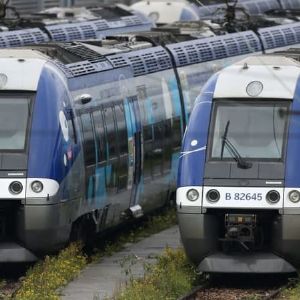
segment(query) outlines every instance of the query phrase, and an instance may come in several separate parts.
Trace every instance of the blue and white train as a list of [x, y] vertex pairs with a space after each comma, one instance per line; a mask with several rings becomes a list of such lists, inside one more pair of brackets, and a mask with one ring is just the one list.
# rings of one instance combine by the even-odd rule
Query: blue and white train
[[164, 205], [169, 198], [174, 196], [181, 143], [185, 126], [195, 99], [204, 83], [217, 70], [250, 54], [259, 53], [268, 47], [276, 49], [300, 43], [300, 23], [262, 29], [260, 39], [254, 32], [250, 31], [202, 39], [195, 39], [185, 36], [188, 41], [159, 45], [159, 36], [166, 37], [165, 33], [151, 33], [143, 35], [113, 38], [107, 40], [66, 43], [55, 43], [0, 50], [0, 230], [0, 262], [35, 260], [36, 255], [60, 248], [72, 238], [82, 238], [86, 233], [100, 232], [124, 222], [129, 216], [138, 217]]
[[226, 68], [209, 79], [196, 101], [184, 139], [179, 165], [179, 174], [177, 192], [177, 201], [180, 229], [183, 243], [188, 255], [194, 263], [199, 264], [199, 270], [203, 272], [220, 273], [286, 273], [295, 272], [300, 263], [300, 189], [299, 172], [300, 162], [299, 158], [300, 144], [299, 134], [300, 90], [300, 49], [296, 48], [286, 52], [250, 57]]

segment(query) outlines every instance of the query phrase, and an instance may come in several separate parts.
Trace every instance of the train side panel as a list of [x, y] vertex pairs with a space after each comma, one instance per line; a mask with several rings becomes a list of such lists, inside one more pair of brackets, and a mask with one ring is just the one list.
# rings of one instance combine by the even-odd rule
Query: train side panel
[[[53, 250], [60, 247], [69, 239], [72, 223], [78, 216], [78, 212], [83, 195], [82, 186], [83, 174], [82, 169], [83, 163], [79, 143], [76, 144], [71, 132], [74, 130], [70, 121], [70, 112], [72, 108], [66, 84], [60, 72], [48, 63], [41, 74], [34, 105], [28, 160], [27, 187], [25, 204], [18, 216], [18, 237], [28, 248], [38, 252], [48, 248]], [[43, 186], [42, 192], [36, 193], [31, 190], [31, 184], [35, 181], [40, 181]]]

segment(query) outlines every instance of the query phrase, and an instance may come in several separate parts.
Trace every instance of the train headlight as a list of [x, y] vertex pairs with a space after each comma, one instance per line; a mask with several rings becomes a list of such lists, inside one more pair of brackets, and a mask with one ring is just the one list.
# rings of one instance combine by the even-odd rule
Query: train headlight
[[199, 192], [195, 189], [190, 189], [187, 193], [186, 195], [188, 200], [190, 201], [194, 201], [198, 200], [199, 196]]
[[220, 197], [220, 193], [217, 190], [213, 189], [211, 190], [209, 190], [206, 195], [208, 201], [212, 202], [216, 202], [219, 201]]
[[249, 83], [246, 89], [247, 94], [251, 97], [256, 97], [260, 95], [263, 90], [263, 84], [261, 82], [257, 81], [254, 81]]
[[42, 182], [38, 181], [35, 181], [31, 183], [31, 188], [33, 192], [38, 193], [42, 192], [43, 188], [43, 186]]
[[9, 186], [9, 189], [10, 193], [14, 194], [15, 195], [20, 194], [22, 192], [23, 188], [23, 187], [22, 183], [18, 181], [16, 181], [12, 182]]
[[270, 203], [273, 204], [278, 203], [280, 199], [280, 196], [279, 192], [276, 191], [276, 190], [272, 190], [268, 192], [266, 196], [266, 200]]
[[289, 192], [288, 197], [291, 202], [296, 203], [300, 201], [300, 192], [296, 190], [292, 190], [294, 191]]

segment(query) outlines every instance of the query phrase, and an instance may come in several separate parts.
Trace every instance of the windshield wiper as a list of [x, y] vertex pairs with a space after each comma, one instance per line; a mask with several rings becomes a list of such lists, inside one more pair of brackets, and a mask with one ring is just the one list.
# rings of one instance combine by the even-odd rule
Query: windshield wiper
[[225, 144], [230, 154], [235, 160], [237, 162], [237, 166], [242, 169], [248, 169], [252, 167], [252, 163], [246, 161], [240, 154], [236, 148], [227, 138], [230, 122], [228, 119], [225, 129], [224, 134], [222, 137], [221, 157], [221, 161], [223, 159]]

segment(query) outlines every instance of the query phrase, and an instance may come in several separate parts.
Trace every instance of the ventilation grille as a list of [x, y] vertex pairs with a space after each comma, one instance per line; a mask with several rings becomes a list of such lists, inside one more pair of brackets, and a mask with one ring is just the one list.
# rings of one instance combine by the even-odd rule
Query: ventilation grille
[[143, 23], [139, 17], [135, 16], [128, 16], [126, 17], [122, 17], [122, 21], [124, 21], [128, 27], [129, 26], [139, 25], [143, 24]]
[[110, 63], [106, 61], [95, 63], [93, 63], [89, 61], [81, 61], [81, 62], [69, 64], [64, 67], [68, 70], [66, 71], [71, 74], [75, 77], [88, 74], [95, 73], [103, 71], [110, 69], [112, 69], [112, 67]]
[[161, 47], [154, 47], [156, 48], [144, 49], [139, 51], [135, 51], [132, 53], [124, 53], [120, 55], [115, 55], [107, 57], [107, 58], [112, 64], [115, 68], [117, 68], [126, 66], [130, 66], [132, 68], [134, 76], [139, 76], [172, 68], [172, 65], [170, 57], [166, 51], [166, 50]]
[[50, 25], [46, 27], [53, 41], [58, 41], [58, 42], [78, 40], [93, 38], [96, 38], [96, 31], [97, 29], [93, 22], [88, 21], [90, 22], [81, 22], [69, 24]]
[[100, 31], [108, 29], [109, 27], [108, 23], [104, 20], [96, 20], [98, 21], [93, 21], [93, 23], [95, 27], [96, 30]]
[[75, 55], [82, 59], [83, 60], [87, 60], [92, 63], [96, 63], [106, 61], [106, 57], [88, 48], [81, 44], [65, 44], [61, 45], [61, 47], [70, 53]]
[[281, 25], [273, 27], [265, 28], [258, 30], [259, 33], [265, 50], [283, 47], [291, 45], [300, 43], [300, 22], [298, 22], [293, 24]]
[[53, 60], [52, 62], [56, 65], [63, 71], [66, 76], [66, 77], [71, 78], [75, 76], [73, 74], [67, 66], [58, 60]]
[[261, 51], [261, 47], [258, 39], [254, 33], [250, 31], [246, 31], [246, 32], [230, 34], [227, 35], [209, 38], [174, 44], [167, 46], [175, 57], [176, 65], [181, 66], [203, 62], [218, 59], [246, 54]]
[[49, 41], [49, 40], [48, 36], [39, 29], [37, 28], [33, 28], [35, 29], [27, 29], [0, 33], [0, 48], [12, 47], [16, 47], [21, 46], [32, 44], [36, 44]]
[[[53, 41], [62, 42], [68, 42], [76, 40], [93, 39], [100, 37], [100, 32], [103, 31], [107, 31], [101, 34], [101, 36], [109, 35], [110, 31], [120, 27], [124, 31], [126, 26], [134, 26], [143, 25], [142, 21], [136, 16], [132, 16], [130, 17], [125, 17], [118, 21], [114, 21], [108, 22], [105, 20], [97, 20], [64, 24], [50, 25], [46, 26], [46, 29], [49, 33]], [[152, 24], [146, 21], [144, 23], [149, 25], [149, 31]]]

